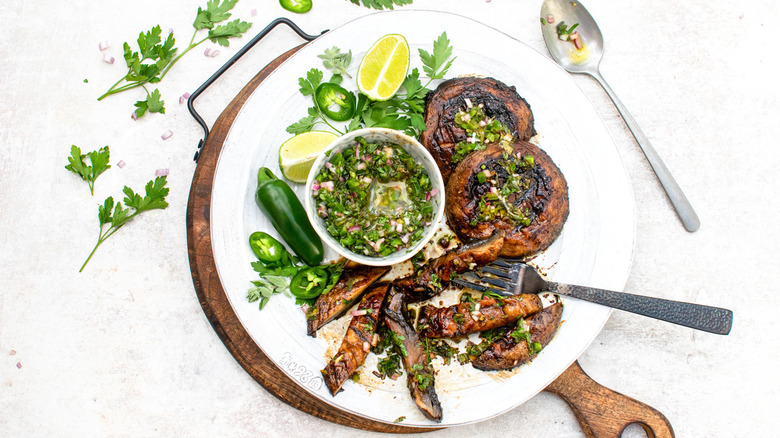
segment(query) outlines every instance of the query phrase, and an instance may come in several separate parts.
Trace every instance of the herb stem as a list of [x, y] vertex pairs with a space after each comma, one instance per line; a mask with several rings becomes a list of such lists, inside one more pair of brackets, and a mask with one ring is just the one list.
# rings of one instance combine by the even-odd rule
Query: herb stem
[[179, 59], [183, 57], [188, 52], [207, 40], [208, 36], [193, 44], [197, 31], [193, 35], [189, 45], [167, 65], [160, 75], [160, 81], [165, 77], [167, 73]]

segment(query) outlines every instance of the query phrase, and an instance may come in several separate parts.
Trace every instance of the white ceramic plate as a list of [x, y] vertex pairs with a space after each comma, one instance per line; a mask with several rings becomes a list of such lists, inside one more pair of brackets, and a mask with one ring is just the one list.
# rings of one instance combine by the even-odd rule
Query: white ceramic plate
[[[568, 74], [545, 56], [501, 32], [467, 18], [447, 13], [424, 11], [395, 11], [368, 15], [330, 31], [296, 53], [267, 78], [250, 97], [238, 115], [226, 139], [215, 172], [211, 210], [213, 250], [219, 278], [241, 323], [267, 356], [303, 388], [334, 407], [377, 421], [389, 423], [403, 416], [405, 426], [431, 426], [410, 399], [404, 379], [380, 381], [369, 374], [377, 359], [370, 354], [359, 384], [348, 380], [343, 392], [332, 398], [319, 373], [338, 346], [338, 336], [346, 329], [346, 317], [327, 326], [327, 332], [315, 339], [307, 336], [304, 314], [288, 296], [274, 296], [262, 312], [245, 298], [251, 280], [257, 278], [250, 265], [254, 258], [246, 240], [257, 229], [275, 233], [254, 203], [257, 168], [266, 165], [278, 172], [278, 146], [289, 137], [284, 128], [305, 115], [311, 100], [299, 94], [297, 80], [312, 67], [322, 67], [316, 55], [333, 46], [353, 51], [353, 72], [369, 46], [384, 34], [399, 33], [406, 37], [412, 49], [412, 67], [422, 67], [416, 49], [432, 50], [432, 41], [446, 30], [457, 58], [447, 76], [476, 75], [491, 76], [515, 87], [533, 108], [539, 144], [560, 167], [570, 186], [570, 215], [562, 233], [555, 243], [535, 261], [553, 280], [623, 290], [631, 264], [635, 226], [634, 202], [630, 183], [612, 139], [590, 103]], [[531, 362], [511, 372], [481, 372], [468, 365], [438, 366], [436, 388], [444, 410], [442, 426], [460, 425], [484, 420], [515, 408], [539, 392], [578, 358], [599, 332], [612, 311], [606, 307], [566, 299], [562, 325], [553, 341]], [[303, 186], [293, 184], [300, 198]]]

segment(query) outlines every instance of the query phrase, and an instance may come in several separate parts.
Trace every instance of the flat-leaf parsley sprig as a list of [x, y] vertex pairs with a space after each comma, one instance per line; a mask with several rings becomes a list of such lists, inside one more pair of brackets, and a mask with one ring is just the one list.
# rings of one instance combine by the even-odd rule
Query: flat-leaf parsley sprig
[[379, 10], [386, 9], [393, 9], [394, 5], [397, 6], [401, 6], [411, 4], [414, 0], [348, 0], [352, 3], [356, 5], [361, 5], [365, 7]]
[[84, 268], [100, 245], [127, 223], [142, 212], [158, 209], [165, 209], [168, 205], [165, 199], [170, 190], [166, 187], [167, 176], [159, 176], [145, 185], [145, 196], [136, 193], [130, 188], [125, 186], [122, 192], [126, 195], [123, 201], [125, 206], [120, 202], [115, 203], [113, 197], [109, 196], [98, 208], [98, 216], [100, 229], [97, 243], [78, 272], [82, 272]]
[[[110, 158], [109, 146], [105, 146], [99, 149], [82, 155], [80, 148], [76, 145], [72, 145], [71, 150], [71, 155], [68, 159], [69, 164], [65, 166], [66, 169], [80, 176], [83, 180], [87, 182], [92, 195], [94, 195], [94, 183], [98, 176], [111, 167], [108, 163]], [[86, 165], [85, 158], [89, 159], [91, 165]]]
[[[349, 121], [344, 129], [348, 131], [370, 127], [381, 127], [405, 131], [408, 135], [417, 136], [425, 129], [424, 116], [425, 95], [430, 91], [428, 87], [434, 80], [443, 79], [455, 60], [452, 56], [453, 50], [445, 31], [434, 41], [432, 53], [418, 48], [423, 71], [428, 79], [423, 85], [419, 69], [415, 68], [407, 75], [402, 84], [401, 91], [387, 101], [373, 101], [363, 94], [358, 92], [355, 116]], [[294, 135], [310, 131], [318, 124], [324, 124], [339, 135], [344, 133], [333, 125], [318, 107], [315, 101], [311, 107], [307, 109], [307, 115], [286, 128], [287, 132]], [[329, 82], [340, 84], [351, 60], [351, 50], [345, 54], [337, 47], [333, 47], [320, 56], [326, 68], [334, 72]], [[305, 77], [298, 78], [301, 95], [313, 97], [316, 89], [323, 81], [324, 73], [315, 67], [307, 72]]]
[[[127, 73], [98, 98], [99, 101], [111, 95], [132, 89], [142, 87], [146, 92], [146, 98], [135, 103], [134, 117], [141, 117], [147, 112], [165, 113], [165, 108], [159, 90], [148, 91], [146, 85], [160, 82], [176, 63], [180, 59], [188, 52], [207, 40], [222, 46], [229, 46], [229, 39], [242, 36], [251, 27], [251, 23], [237, 19], [217, 26], [231, 17], [230, 11], [239, 0], [208, 0], [206, 10], [199, 7], [193, 26], [195, 30], [187, 47], [180, 52], [174, 45], [176, 41], [171, 31], [163, 42], [161, 29], [159, 25], [146, 32], [141, 32], [137, 40], [139, 51], [134, 51], [126, 41], [124, 45], [124, 57], [128, 69]], [[197, 37], [202, 34], [204, 30], [208, 30], [207, 35], [196, 41]]]

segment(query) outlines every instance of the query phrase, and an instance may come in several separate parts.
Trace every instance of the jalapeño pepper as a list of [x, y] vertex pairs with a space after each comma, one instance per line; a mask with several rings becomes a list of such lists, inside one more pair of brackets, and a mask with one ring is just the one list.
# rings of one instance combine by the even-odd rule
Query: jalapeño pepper
[[297, 13], [304, 13], [309, 11], [312, 7], [312, 0], [279, 0], [280, 5], [285, 9], [292, 12]]
[[265, 232], [258, 231], [251, 234], [249, 240], [250, 247], [258, 259], [259, 260], [266, 264], [278, 261], [280, 260], [284, 253], [286, 251], [281, 243]]
[[315, 93], [315, 100], [320, 110], [329, 118], [335, 121], [346, 121], [350, 119], [354, 116], [356, 108], [356, 102], [355, 95], [339, 85], [330, 82], [326, 82], [319, 85]]
[[310, 266], [317, 265], [323, 260], [323, 246], [320, 237], [316, 234], [300, 201], [287, 183], [277, 178], [270, 169], [263, 167], [258, 170], [258, 185], [255, 195], [257, 205], [270, 221], [274, 228], [293, 251], [303, 262]]
[[318, 266], [309, 267], [301, 269], [291, 280], [289, 288], [292, 295], [298, 298], [305, 299], [309, 299], [317, 297], [324, 292], [329, 283], [329, 272], [326, 268]]

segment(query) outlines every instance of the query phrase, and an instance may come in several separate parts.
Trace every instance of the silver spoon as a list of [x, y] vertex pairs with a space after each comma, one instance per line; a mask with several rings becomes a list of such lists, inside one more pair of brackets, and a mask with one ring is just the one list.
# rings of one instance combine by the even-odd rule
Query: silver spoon
[[[700, 225], [699, 218], [679, 186], [637, 123], [601, 75], [599, 67], [604, 51], [604, 42], [602, 34], [594, 19], [579, 1], [565, 0], [544, 0], [541, 9], [542, 33], [546, 45], [553, 59], [570, 73], [582, 73], [590, 75], [599, 82], [611, 99], [626, 123], [661, 183], [686, 230], [690, 232], [696, 231]], [[572, 41], [562, 41], [559, 37], [557, 29], [560, 22], [565, 22], [567, 27], [578, 24], [575, 30], [579, 35], [582, 48], [578, 49]]]

